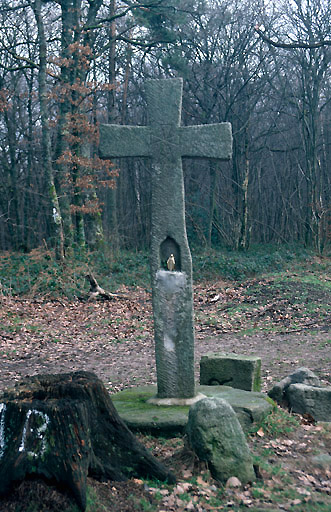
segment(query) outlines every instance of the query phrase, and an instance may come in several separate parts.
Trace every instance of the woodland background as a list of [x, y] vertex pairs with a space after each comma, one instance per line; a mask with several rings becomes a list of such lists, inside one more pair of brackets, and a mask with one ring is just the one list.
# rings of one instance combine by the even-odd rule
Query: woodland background
[[[55, 249], [60, 260], [73, 253], [101, 248], [145, 249], [149, 243], [151, 199], [151, 172], [147, 159], [133, 159], [109, 162], [98, 159], [98, 123], [147, 124], [143, 82], [150, 78], [183, 77], [184, 83], [182, 123], [186, 125], [228, 121], [232, 123], [234, 139], [233, 159], [228, 163], [184, 160], [187, 229], [191, 245], [246, 250], [250, 244], [297, 242], [324, 252], [330, 232], [328, 194], [330, 189], [331, 95], [330, 0], [106, 0], [1, 0], [0, 14], [0, 249], [27, 251], [42, 245]], [[276, 45], [269, 44], [264, 38], [271, 38]]]
[[[151, 296], [148, 257], [151, 205], [151, 170], [148, 160], [134, 158], [111, 162], [98, 159], [98, 124], [103, 123], [142, 125], [147, 124], [144, 84], [150, 78], [182, 77], [184, 85], [182, 121], [186, 125], [231, 121], [234, 139], [233, 157], [230, 162], [184, 160], [187, 230], [193, 257], [196, 352], [196, 377], [201, 354], [222, 349], [263, 358], [263, 391], [297, 367], [308, 365], [327, 385], [330, 381], [330, 259], [326, 256], [330, 236], [331, 66], [331, 0], [0, 0], [0, 388], [9, 386], [27, 375], [84, 369], [98, 373], [111, 393], [133, 386], [155, 383], [155, 370]], [[97, 511], [197, 510], [272, 510], [278, 507], [291, 512], [329, 512], [331, 468], [314, 465], [313, 457], [331, 452], [331, 429], [277, 408], [248, 438], [259, 474], [257, 483], [235, 490], [216, 485], [205, 467], [188, 460], [183, 440], [141, 436], [142, 442], [175, 471], [179, 484], [174, 487], [147, 480], [100, 483], [89, 478], [89, 510]], [[0, 511], [31, 510], [53, 512], [77, 510], [68, 498], [44, 482], [22, 482], [10, 496], [0, 499]], [[85, 277], [93, 272], [104, 289], [117, 293], [108, 300], [91, 300]]]

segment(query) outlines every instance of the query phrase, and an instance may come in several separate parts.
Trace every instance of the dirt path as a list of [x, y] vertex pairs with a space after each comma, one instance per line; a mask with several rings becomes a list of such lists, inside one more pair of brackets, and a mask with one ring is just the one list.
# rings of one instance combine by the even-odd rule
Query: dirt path
[[[95, 372], [103, 381], [111, 393], [127, 387], [156, 382], [151, 302], [150, 294], [141, 288], [121, 290], [126, 297], [115, 301], [97, 302], [36, 300], [0, 296], [0, 390], [13, 384], [23, 377], [40, 373], [56, 373], [82, 369]], [[303, 423], [290, 432], [280, 416], [270, 424], [274, 430], [269, 432], [267, 427], [249, 440], [251, 450], [259, 462], [259, 482], [239, 489], [227, 489], [217, 486], [206, 470], [205, 465], [194, 467], [183, 451], [183, 439], [161, 440], [142, 436], [142, 442], [175, 471], [179, 481], [178, 485], [172, 488], [135, 479], [124, 482], [99, 482], [89, 479], [89, 484], [96, 496], [96, 505], [92, 508], [94, 512], [142, 512], [146, 510], [177, 512], [188, 510], [195, 512], [206, 512], [210, 510], [261, 510], [299, 512], [327, 512], [331, 492], [329, 467], [320, 467], [313, 463], [313, 455], [331, 453], [331, 432], [329, 427]], [[197, 286], [195, 291], [196, 343], [196, 380], [199, 380], [199, 362], [202, 355], [210, 351], [221, 351], [261, 356], [263, 390], [267, 391], [276, 382], [299, 366], [306, 366], [315, 372], [326, 384], [331, 381], [330, 340], [327, 323], [327, 304], [330, 298], [324, 290], [311, 289], [294, 284], [277, 294], [270, 282], [260, 281], [257, 288], [253, 282], [235, 287], [222, 283]], [[27, 481], [20, 484], [9, 497], [0, 500], [0, 512], [13, 512], [25, 505], [29, 508], [32, 500], [40, 512], [60, 512], [70, 507], [70, 500], [56, 489], [40, 481], [32, 482]], [[307, 303], [308, 294], [315, 300]]]
[[[128, 300], [112, 302], [97, 302], [93, 303], [25, 300], [16, 298], [2, 298], [0, 320], [0, 388], [8, 387], [23, 377], [40, 373], [55, 373], [82, 369], [95, 372], [112, 393], [129, 386], [156, 383], [150, 296], [145, 291], [137, 289]], [[199, 380], [199, 362], [202, 355], [210, 351], [233, 352], [239, 354], [256, 355], [262, 358], [262, 369], [263, 389], [267, 390], [278, 380], [299, 366], [306, 366], [318, 374], [325, 383], [331, 381], [330, 346], [330, 335], [325, 325], [316, 327], [310, 332], [303, 328], [291, 333], [267, 333], [256, 330], [254, 334], [219, 332], [225, 320], [223, 315], [215, 325], [207, 325], [198, 319], [196, 323], [196, 380]], [[198, 318], [201, 311], [201, 305], [197, 299], [196, 309]]]

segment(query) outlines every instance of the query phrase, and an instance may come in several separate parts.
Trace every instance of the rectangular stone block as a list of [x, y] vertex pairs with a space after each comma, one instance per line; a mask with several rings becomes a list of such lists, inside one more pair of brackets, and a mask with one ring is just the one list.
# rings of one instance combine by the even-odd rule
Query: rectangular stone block
[[157, 398], [180, 398], [187, 399], [195, 396], [194, 364], [194, 341], [191, 283], [185, 272], [174, 272], [159, 270], [156, 274], [153, 293], [153, 300], [155, 349], [158, 391]]
[[331, 386], [321, 387], [317, 387], [299, 383], [291, 384], [287, 390], [286, 395], [289, 403], [289, 407], [293, 412], [301, 414], [309, 414], [317, 421], [331, 422]]
[[261, 358], [254, 356], [246, 356], [229, 353], [208, 353], [202, 357], [200, 363], [200, 385], [225, 385], [248, 391], [261, 391]]

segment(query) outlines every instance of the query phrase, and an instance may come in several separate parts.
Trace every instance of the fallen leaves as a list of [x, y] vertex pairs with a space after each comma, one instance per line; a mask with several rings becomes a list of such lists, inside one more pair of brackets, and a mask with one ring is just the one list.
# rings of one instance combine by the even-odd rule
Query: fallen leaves
[[326, 291], [313, 288], [309, 289], [309, 284], [294, 280], [296, 276], [292, 275], [293, 280], [288, 277], [287, 281], [278, 282], [273, 279], [254, 279], [247, 281], [242, 285], [227, 287], [223, 281], [214, 283], [213, 287], [206, 290], [202, 284], [197, 284], [195, 288], [197, 306], [201, 308], [201, 313], [197, 315], [197, 325], [204, 330], [228, 332], [234, 332], [252, 328], [256, 329], [260, 328], [270, 330], [275, 329], [279, 332], [299, 332], [309, 328], [315, 328], [325, 324], [327, 316], [327, 306], [329, 299]]
[[263, 429], [262, 427], [255, 433], [260, 437], [264, 437], [265, 434]]
[[[97, 373], [113, 393], [131, 385], [155, 383], [155, 372], [151, 294], [140, 288], [127, 290], [123, 288], [120, 292], [130, 295], [130, 300], [86, 303], [79, 301], [26, 300], [21, 298], [1, 297], [0, 321], [1, 381], [3, 386], [19, 380], [23, 375], [56, 371], [66, 371], [83, 368]], [[270, 438], [267, 429], [260, 428], [250, 443], [252, 451], [256, 452], [257, 448], [271, 452], [268, 465], [260, 468], [259, 481], [253, 486], [226, 488], [216, 483], [203, 472], [183, 463], [177, 466], [178, 484], [173, 488], [149, 487], [147, 492], [159, 497], [159, 511], [188, 511], [200, 512], [219, 510], [238, 510], [239, 505], [248, 509], [262, 508], [276, 500], [286, 511], [316, 498], [323, 499], [331, 494], [330, 485], [331, 475], [329, 470], [311, 466], [310, 458], [318, 447], [319, 436], [326, 436], [324, 428], [307, 417], [302, 419], [299, 434]], [[329, 375], [329, 368], [322, 371], [325, 351], [318, 360], [319, 346], [325, 338], [313, 337], [264, 337], [260, 334], [254, 337], [241, 335], [234, 337], [233, 333], [249, 327], [256, 321], [256, 328], [264, 325], [286, 327], [286, 322], [302, 321], [301, 327], [307, 325], [309, 316], [301, 316], [297, 304], [292, 310], [282, 297], [270, 300], [267, 296], [265, 305], [255, 302], [263, 299], [252, 289], [247, 291], [247, 286], [228, 286], [215, 284], [207, 291], [205, 285], [197, 285], [195, 298], [197, 363], [200, 354], [210, 350], [228, 350], [261, 355], [264, 365], [264, 384], [266, 389], [277, 377], [277, 372], [284, 376], [283, 369], [300, 363], [306, 357], [325, 377]], [[172, 464], [172, 456], [178, 449], [179, 439], [164, 443], [157, 440], [153, 442], [143, 436], [141, 441], [149, 447], [158, 458]], [[230, 337], [222, 335], [222, 344], [216, 336], [209, 338], [205, 335], [220, 332], [232, 333]], [[146, 490], [144, 481], [135, 479], [132, 485]], [[291, 498], [282, 499], [285, 487], [291, 491]], [[268, 281], [262, 280], [259, 284], [267, 290]], [[120, 488], [114, 485], [114, 494]], [[283, 314], [282, 306], [288, 310]], [[284, 483], [284, 472], [288, 480]]]
[[[208, 471], [199, 469], [197, 465], [188, 469], [189, 462], [184, 456], [182, 445], [178, 446], [179, 438], [169, 446], [169, 451], [165, 461], [169, 463], [178, 462], [175, 471], [179, 476], [179, 481], [174, 487], [150, 489], [154, 496], [159, 496], [160, 504], [159, 511], [182, 512], [188, 511], [203, 512], [220, 510], [233, 511], [249, 509], [268, 509], [277, 502], [278, 509], [291, 511], [295, 506], [304, 511], [307, 503], [310, 508], [306, 510], [312, 510], [316, 501], [327, 503], [330, 486], [330, 471], [311, 467], [309, 456], [311, 446], [317, 447], [321, 441], [327, 439], [331, 432], [322, 425], [312, 426], [308, 435], [304, 425], [297, 422], [297, 429], [291, 433], [291, 437], [279, 435], [274, 439], [269, 437], [268, 431], [262, 436], [256, 435], [249, 439], [251, 448], [254, 454], [264, 452], [266, 448], [274, 453], [273, 457], [267, 456], [270, 463], [264, 466], [258, 473], [258, 480], [252, 485], [242, 485], [239, 479], [232, 476], [224, 486], [213, 480]], [[182, 457], [175, 456], [178, 450]]]
[[208, 487], [209, 485], [209, 483], [203, 480], [201, 476], [198, 476], [197, 479], [197, 484], [203, 487]]
[[155, 382], [155, 370], [153, 356], [152, 316], [150, 296], [144, 289], [136, 289], [132, 301], [114, 301], [86, 303], [79, 301], [35, 300], [7, 297], [1, 297], [0, 322], [0, 344], [1, 369], [0, 380], [7, 386], [16, 382], [26, 375], [83, 369], [95, 372], [115, 390], [129, 385], [130, 376], [127, 371], [126, 358], [136, 354], [149, 354], [148, 361], [140, 370], [138, 361], [132, 360], [132, 371], [145, 383]]

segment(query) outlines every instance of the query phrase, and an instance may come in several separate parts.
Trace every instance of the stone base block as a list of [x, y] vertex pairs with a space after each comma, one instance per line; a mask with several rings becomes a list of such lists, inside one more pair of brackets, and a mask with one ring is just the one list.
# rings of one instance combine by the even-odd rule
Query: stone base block
[[291, 384], [286, 392], [290, 410], [300, 414], [310, 414], [315, 420], [320, 421], [331, 422], [331, 386], [323, 387], [316, 387], [298, 383], [296, 384]]
[[216, 385], [224, 385], [248, 391], [261, 391], [261, 358], [253, 356], [246, 356], [229, 353], [208, 353], [202, 357], [200, 363], [200, 384], [209, 386]]
[[[156, 396], [156, 386], [143, 386], [136, 388], [131, 388], [117, 393], [111, 396], [114, 405], [118, 413], [122, 419], [132, 431], [136, 431], [148, 433], [155, 435], [164, 435], [171, 436], [185, 432], [190, 405], [164, 405], [160, 404], [156, 405], [149, 401]], [[197, 389], [199, 393], [208, 397], [215, 397], [224, 399], [230, 404], [236, 413], [242, 428], [246, 433], [252, 429], [252, 425], [260, 423], [273, 409], [272, 401], [267, 396], [262, 393], [245, 391], [225, 386], [198, 386]]]

